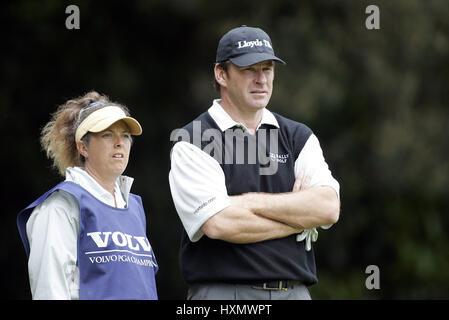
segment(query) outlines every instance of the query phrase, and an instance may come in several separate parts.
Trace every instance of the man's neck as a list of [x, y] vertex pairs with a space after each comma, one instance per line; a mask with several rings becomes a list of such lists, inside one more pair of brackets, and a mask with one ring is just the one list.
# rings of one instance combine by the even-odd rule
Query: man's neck
[[228, 99], [222, 97], [221, 105], [228, 114], [235, 122], [242, 123], [248, 130], [251, 134], [255, 134], [256, 130], [260, 123], [262, 119], [263, 111], [264, 108], [249, 110], [246, 108], [240, 108], [234, 104]]

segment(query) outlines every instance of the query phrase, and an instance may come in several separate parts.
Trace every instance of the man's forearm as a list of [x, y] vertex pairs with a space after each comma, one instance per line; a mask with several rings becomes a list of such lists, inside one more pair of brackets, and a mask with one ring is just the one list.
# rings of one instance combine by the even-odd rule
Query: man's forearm
[[261, 193], [249, 193], [238, 196], [234, 200], [240, 205], [261, 216], [287, 224], [295, 228], [299, 228], [306, 229], [314, 227], [336, 223], [339, 217], [340, 203], [336, 193], [332, 188], [324, 186], [311, 188], [297, 192], [293, 192], [277, 194]]
[[300, 233], [303, 229], [298, 229], [271, 219], [254, 214], [247, 209], [231, 205], [213, 216], [204, 224], [201, 229], [208, 238], [218, 239], [234, 243], [253, 243], [273, 239], [285, 237], [293, 234]]

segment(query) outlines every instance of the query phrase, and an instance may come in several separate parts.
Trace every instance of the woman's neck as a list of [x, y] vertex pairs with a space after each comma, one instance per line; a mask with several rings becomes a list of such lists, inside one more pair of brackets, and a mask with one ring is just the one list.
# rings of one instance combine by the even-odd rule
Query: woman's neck
[[101, 176], [99, 173], [88, 166], [87, 167], [86, 165], [85, 170], [98, 184], [111, 194], [114, 198], [115, 200], [115, 191], [114, 193], [115, 187], [115, 182], [117, 178], [118, 177], [112, 177], [106, 178]]

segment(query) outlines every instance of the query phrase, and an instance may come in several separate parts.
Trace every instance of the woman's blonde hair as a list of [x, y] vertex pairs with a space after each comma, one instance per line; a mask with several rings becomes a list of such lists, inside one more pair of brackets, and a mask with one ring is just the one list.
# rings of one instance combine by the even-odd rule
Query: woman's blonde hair
[[[113, 105], [122, 108], [126, 115], [129, 116], [129, 110], [124, 106], [115, 102], [111, 102], [107, 96], [102, 95], [95, 91], [90, 91], [84, 95], [70, 100], [59, 106], [57, 110], [52, 114], [52, 118], [44, 127], [41, 132], [40, 142], [43, 149], [49, 159], [53, 160], [53, 167], [64, 177], [67, 167], [84, 166], [84, 157], [78, 152], [75, 139], [75, 134], [77, 127], [87, 116], [105, 105]], [[82, 140], [86, 143], [88, 142], [89, 132]], [[102, 102], [91, 107], [89, 105], [95, 102]], [[79, 113], [83, 108], [83, 113]]]

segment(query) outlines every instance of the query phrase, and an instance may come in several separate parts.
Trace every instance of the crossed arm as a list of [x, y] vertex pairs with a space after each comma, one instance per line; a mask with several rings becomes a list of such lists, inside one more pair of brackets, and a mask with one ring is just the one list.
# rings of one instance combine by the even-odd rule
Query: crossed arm
[[248, 193], [237, 196], [231, 196], [231, 205], [217, 213], [206, 221], [201, 228], [202, 232], [209, 237], [235, 243], [250, 243], [279, 238], [302, 232], [304, 229], [336, 223], [339, 217], [340, 203], [337, 194], [331, 187], [323, 186], [308, 188], [308, 178], [302, 183], [302, 175], [299, 175], [295, 182], [292, 192], [279, 194], [257, 193]]
[[224, 174], [220, 166], [215, 160], [195, 146], [185, 142], [179, 142], [173, 147], [171, 157], [172, 163], [169, 179], [171, 191], [174, 203], [185, 229], [192, 242], [198, 241], [204, 234], [210, 238], [236, 243], [252, 243], [272, 239], [281, 238], [301, 232], [305, 229], [332, 224], [338, 220], [340, 204], [337, 191], [329, 186], [320, 186], [314, 174], [315, 181], [310, 188], [311, 176], [302, 177], [305, 169], [310, 175], [314, 170], [298, 167], [298, 175], [291, 192], [279, 194], [259, 193], [248, 193], [236, 196], [227, 196]]

